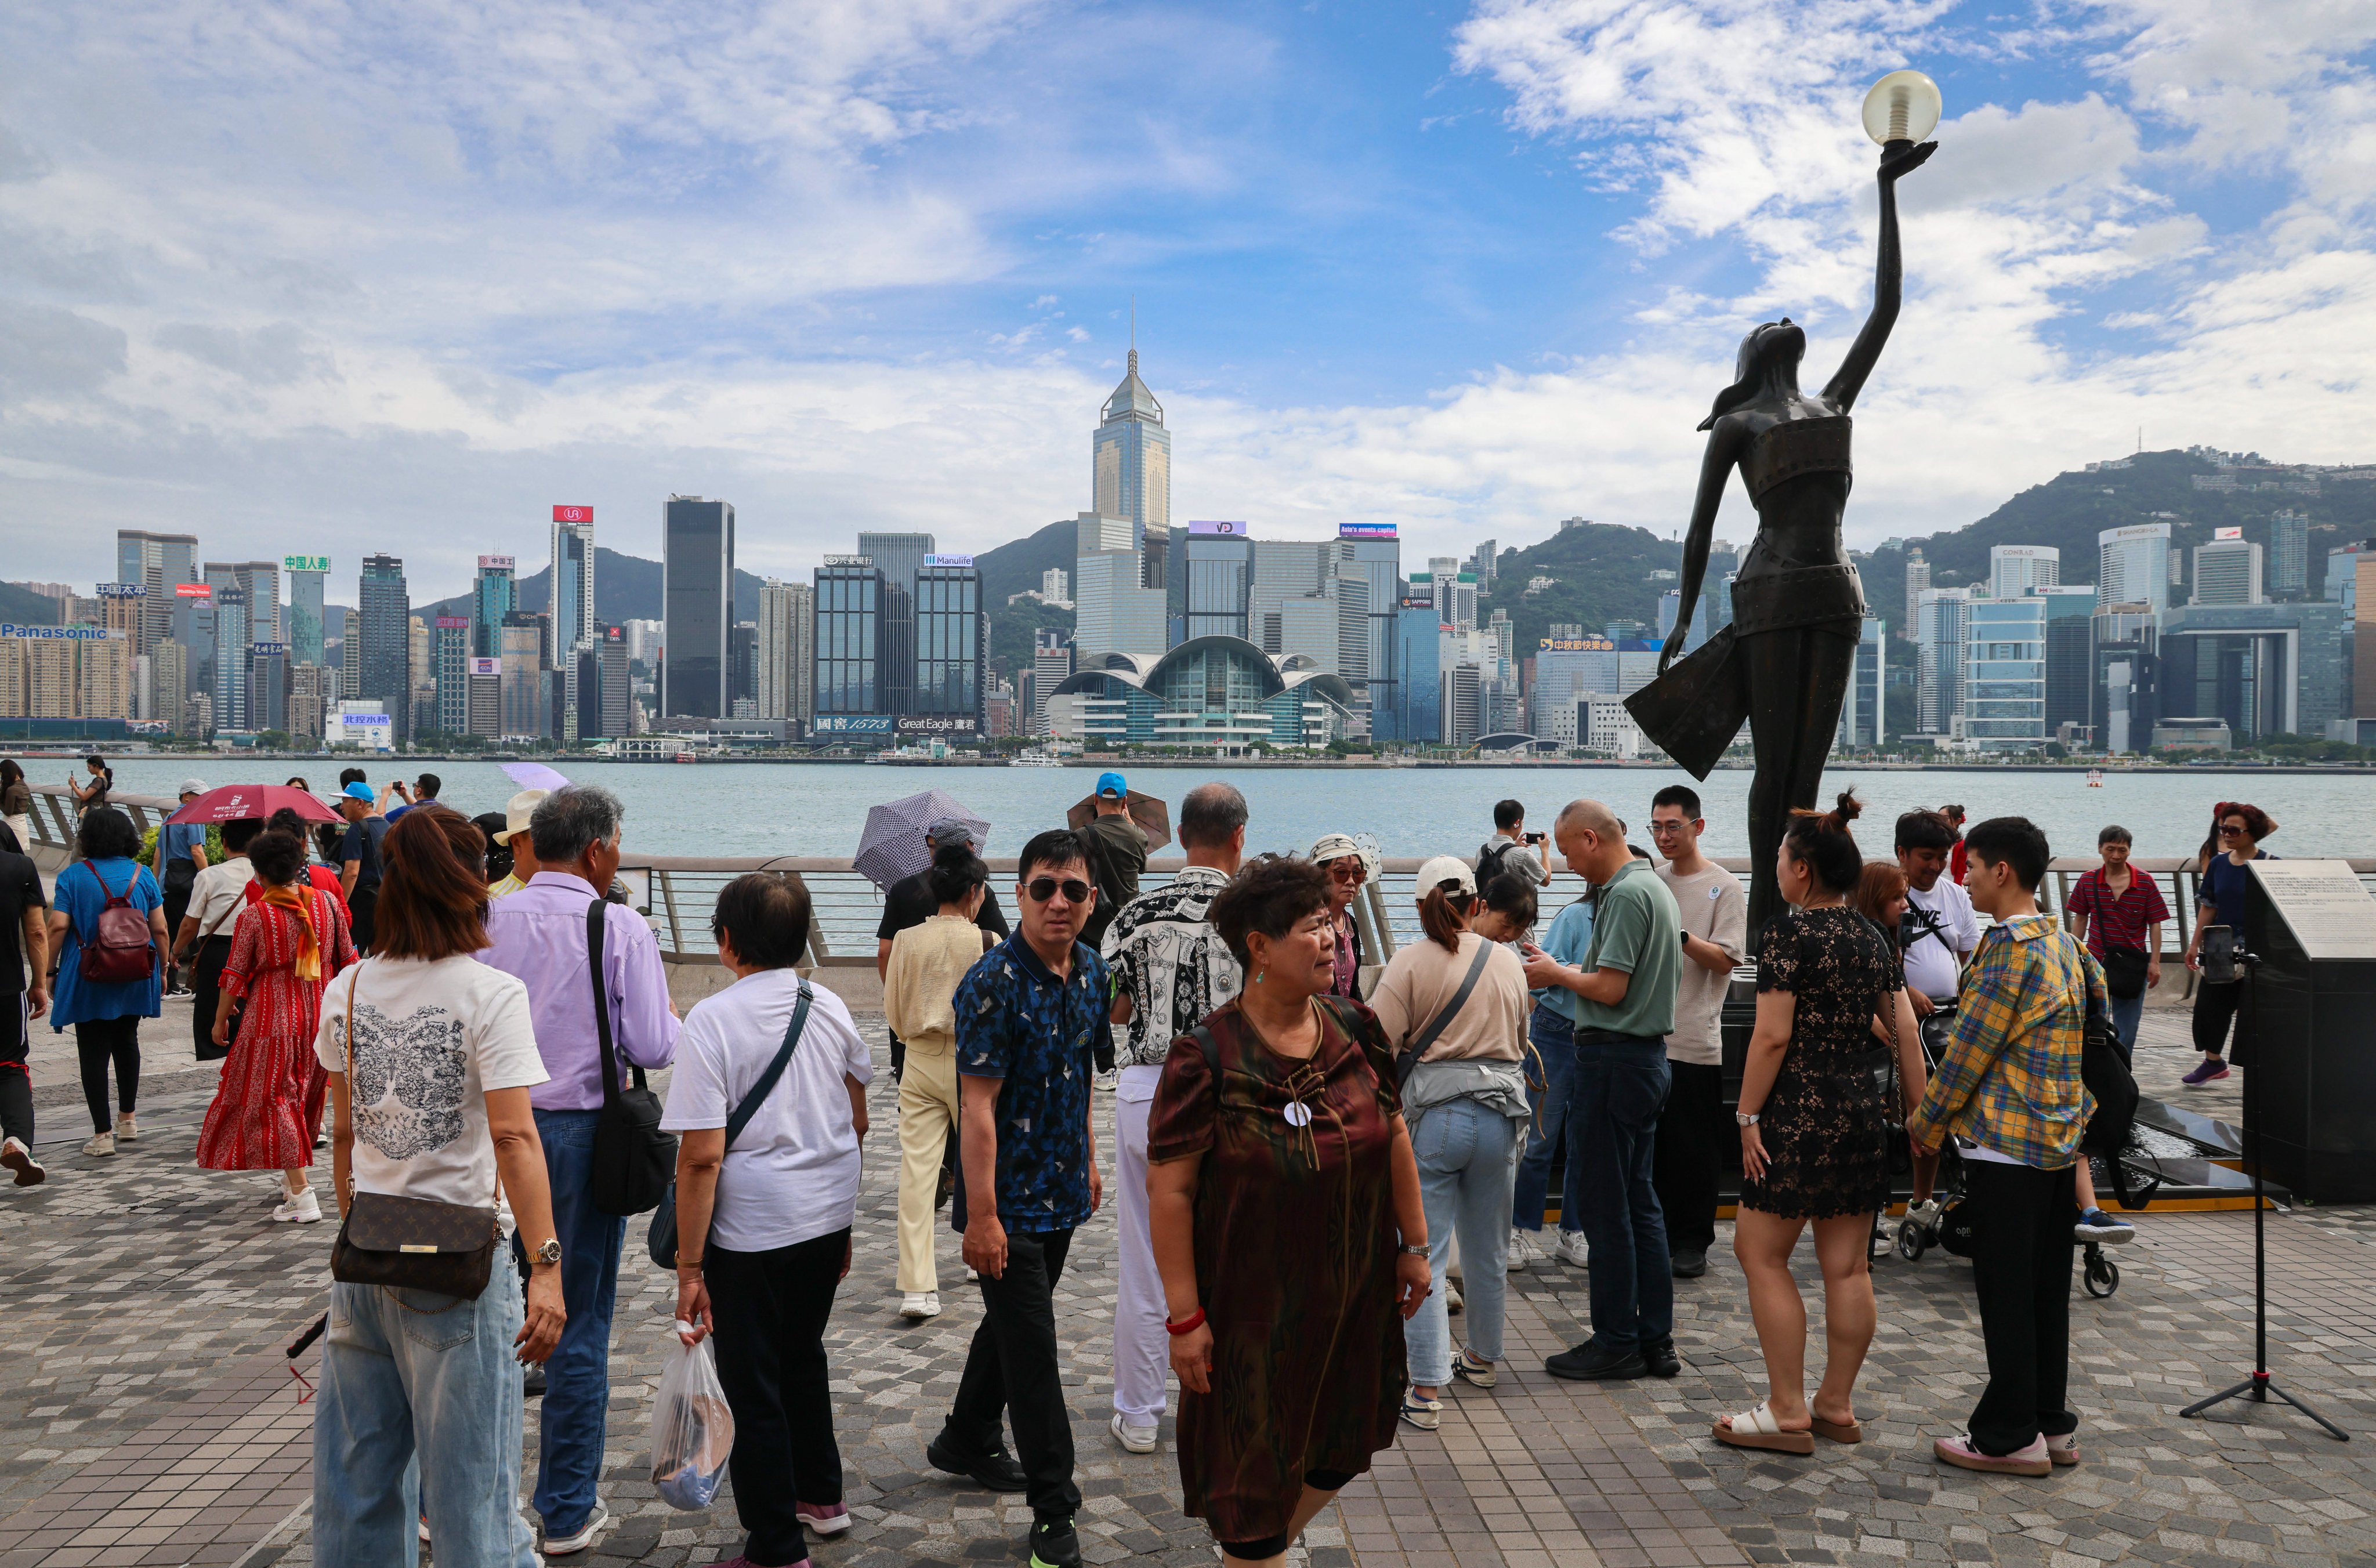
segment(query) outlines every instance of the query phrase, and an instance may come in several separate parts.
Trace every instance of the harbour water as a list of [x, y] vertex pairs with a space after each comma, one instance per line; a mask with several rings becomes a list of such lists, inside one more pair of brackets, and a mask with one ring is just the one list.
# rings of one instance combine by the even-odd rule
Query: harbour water
[[[1061, 823], [1064, 810], [1090, 791], [1097, 775], [1091, 768], [932, 768], [871, 765], [633, 764], [563, 761], [564, 774], [613, 790], [626, 805], [629, 847], [645, 853], [705, 856], [851, 855], [871, 805], [931, 788], [947, 791], [992, 825], [989, 852], [1012, 855], [1031, 833]], [[1843, 766], [1826, 774], [1826, 792], [1855, 786], [1865, 804], [1867, 852], [1887, 853], [1891, 820], [1905, 809], [1961, 802], [1973, 819], [2016, 813], [2038, 822], [2059, 856], [2091, 854], [2099, 827], [2116, 822], [2132, 830], [2140, 857], [2190, 855], [2203, 842], [2216, 802], [2248, 799], [2281, 824], [2268, 849], [2283, 856], [2376, 856], [2376, 781], [2364, 773], [2327, 775], [2209, 768], [2106, 774], [2103, 788], [2089, 789], [2084, 771], [1863, 770]], [[1645, 846], [1650, 796], [1663, 784], [1691, 781], [1677, 769], [1499, 767], [1355, 769], [1140, 767], [1134, 787], [1173, 802], [1204, 778], [1228, 778], [1244, 791], [1252, 808], [1250, 849], [1303, 849], [1322, 832], [1372, 833], [1386, 855], [1473, 854], [1491, 829], [1492, 802], [1507, 796], [1526, 802], [1532, 826], [1547, 831], [1559, 806], [1578, 795], [1607, 801]], [[318, 757], [293, 764], [216, 756], [117, 760], [117, 788], [128, 793], [169, 796], [182, 778], [274, 784], [298, 773], [327, 795], [343, 764]], [[1744, 856], [1747, 770], [1720, 770], [1701, 785], [1710, 853]], [[493, 762], [429, 763], [445, 781], [444, 799], [469, 814], [500, 809], [516, 788]], [[60, 757], [29, 765], [32, 783], [56, 785], [80, 767]], [[364, 763], [374, 784], [420, 770], [397, 758]]]

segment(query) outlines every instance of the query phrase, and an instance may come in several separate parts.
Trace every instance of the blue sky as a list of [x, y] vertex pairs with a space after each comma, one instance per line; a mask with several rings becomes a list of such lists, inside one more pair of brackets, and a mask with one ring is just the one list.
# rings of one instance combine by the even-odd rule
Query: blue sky
[[551, 503], [593, 504], [605, 544], [649, 555], [668, 492], [734, 499], [747, 566], [799, 573], [862, 528], [928, 528], [949, 548], [986, 548], [1087, 505], [1088, 426], [1119, 370], [1135, 295], [1145, 368], [1174, 426], [1179, 515], [1242, 517], [1271, 536], [1317, 537], [1349, 517], [1399, 521], [1414, 555], [1541, 537], [1570, 514], [1671, 529], [1686, 508], [1704, 412], [1747, 325], [1787, 312], [1811, 327], [1810, 381], [1827, 374], [1870, 299], [1872, 149], [1854, 118], [1867, 83], [1907, 63], [1936, 76], [1948, 103], [1940, 155], [1905, 187], [1908, 307], [1859, 412], [1855, 540], [1960, 526], [2026, 485], [2144, 438], [2332, 462], [2376, 457], [2359, 380], [2376, 345], [2376, 0], [2131, 0], [2104, 5], [1812, 0], [1767, 11], [1693, 0], [1479, 0], [1467, 6], [938, 0], [710, 6], [93, 0], [0, 13], [0, 536], [11, 576], [92, 581], [115, 526], [187, 527], [214, 556], [397, 550], [423, 598], [452, 590], [480, 548], [539, 557]]

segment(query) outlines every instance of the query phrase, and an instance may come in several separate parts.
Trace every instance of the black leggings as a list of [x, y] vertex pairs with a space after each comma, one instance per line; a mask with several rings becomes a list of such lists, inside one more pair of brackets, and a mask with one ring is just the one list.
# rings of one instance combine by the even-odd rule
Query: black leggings
[[2192, 1039], [2196, 1049], [2214, 1058], [2224, 1054], [2228, 1038], [2240, 1001], [2241, 982], [2214, 983], [2198, 980], [2192, 1018]]
[[112, 1131], [108, 1104], [108, 1070], [111, 1059], [114, 1064], [118, 1109], [126, 1115], [135, 1111], [139, 1072], [138, 1016], [82, 1021], [74, 1025], [85, 1097], [96, 1134]]
[[[1225, 1554], [1242, 1560], [1262, 1561], [1283, 1554], [1292, 1543], [1287, 1533], [1281, 1532], [1265, 1538], [1237, 1542], [1223, 1541], [1218, 1543]], [[1352, 1473], [1316, 1469], [1306, 1471], [1303, 1484], [1314, 1491], [1332, 1492], [1341, 1490], [1353, 1477]]]

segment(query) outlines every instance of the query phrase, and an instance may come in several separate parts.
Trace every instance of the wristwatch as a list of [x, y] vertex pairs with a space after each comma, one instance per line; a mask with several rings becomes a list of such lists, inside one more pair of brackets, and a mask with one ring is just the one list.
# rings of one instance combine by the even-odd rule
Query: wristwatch
[[1735, 1119], [1738, 1125], [1743, 1127], [1758, 1125], [1761, 1118], [1759, 1113], [1743, 1113], [1737, 1111]]
[[531, 1254], [534, 1262], [541, 1266], [558, 1265], [562, 1257], [562, 1247], [557, 1238], [549, 1238]]

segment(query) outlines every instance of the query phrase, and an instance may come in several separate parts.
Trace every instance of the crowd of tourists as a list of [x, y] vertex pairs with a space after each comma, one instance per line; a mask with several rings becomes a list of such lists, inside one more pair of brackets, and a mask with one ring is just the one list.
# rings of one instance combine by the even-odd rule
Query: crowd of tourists
[[[2160, 983], [2164, 897], [2111, 826], [2058, 921], [2038, 909], [2049, 846], [2026, 819], [1919, 811], [1897, 818], [1890, 857], [1866, 860], [1854, 795], [1792, 817], [1775, 866], [1788, 909], [1752, 935], [1740, 881], [1704, 854], [1701, 801], [1682, 784], [1651, 796], [1645, 851], [1610, 804], [1572, 800], [1541, 833], [1507, 800], [1476, 854], [1427, 859], [1414, 885], [1419, 938], [1373, 964], [1375, 849], [1333, 833], [1297, 854], [1248, 856], [1249, 803], [1227, 782], [1189, 790], [1175, 817], [1182, 870], [1142, 892], [1149, 846], [1121, 774], [1106, 774], [1088, 824], [1030, 836], [1002, 889], [966, 822], [933, 823], [924, 869], [888, 888], [877, 942], [897, 1092], [898, 1311], [913, 1322], [943, 1312], [934, 1233], [944, 1206], [981, 1311], [929, 1464], [1028, 1503], [1034, 1568], [1075, 1568], [1082, 1498], [1055, 1304], [1075, 1239], [1112, 1193], [1117, 1254], [1109, 1433], [1124, 1451], [1152, 1454], [1171, 1414], [1183, 1503], [1231, 1564], [1273, 1563], [1402, 1426], [1434, 1431], [1458, 1384], [1491, 1392], [1504, 1371], [1507, 1273], [1546, 1263], [1588, 1268], [1589, 1336], [1545, 1362], [1551, 1376], [1597, 1382], [1677, 1376], [1675, 1281], [1705, 1275], [1732, 1149], [1742, 1175], [1732, 1236], [1768, 1378], [1764, 1400], [1715, 1424], [1716, 1443], [1788, 1454], [1860, 1441], [1854, 1384], [1876, 1324], [1867, 1243], [1904, 1168], [1924, 1214], [1948, 1142], [1964, 1166], [1989, 1381], [1962, 1433], [1934, 1445], [1945, 1464], [2033, 1476], [2080, 1457], [2066, 1377], [2072, 1243], [2133, 1234], [2097, 1205], [2080, 1145], [2092, 1107], [2080, 1067], [2090, 1016], [2132, 1051], [2144, 992]], [[348, 777], [317, 835], [292, 811], [139, 838], [98, 767], [79, 797], [77, 852], [48, 899], [17, 834], [0, 823], [0, 980], [17, 987], [0, 1049], [0, 1166], [39, 1182], [25, 1059], [33, 1019], [75, 1030], [97, 1159], [138, 1138], [139, 1025], [187, 980], [196, 1059], [224, 1064], [196, 1146], [203, 1168], [274, 1173], [277, 1221], [327, 1218], [309, 1172], [327, 1147], [339, 1233], [315, 1422], [315, 1551], [331, 1561], [392, 1561], [416, 1533], [446, 1562], [519, 1564], [586, 1551], [602, 1533], [612, 1315], [630, 1217], [662, 1204], [648, 1245], [675, 1277], [681, 1336], [712, 1349], [735, 1431], [730, 1466], [746, 1564], [802, 1564], [812, 1538], [849, 1528], [825, 1339], [850, 1255], [873, 1057], [842, 999], [800, 976], [814, 915], [799, 878], [754, 873], [719, 893], [710, 927], [731, 982], [679, 1015], [654, 934], [618, 885], [624, 813], [600, 787], [526, 790], [476, 820], [444, 805], [434, 776], [386, 791]], [[2245, 866], [2276, 826], [2251, 805], [2222, 802], [2201, 861], [2201, 924], [2241, 924]], [[1743, 965], [1754, 967], [1754, 1024], [1730, 1126], [1723, 1085], [1722, 1012]], [[1793, 1254], [1810, 1229], [1825, 1299], [1826, 1359], [1812, 1395]], [[2233, 987], [2200, 985], [2195, 1085], [2225, 1076]], [[525, 1398], [541, 1394], [533, 1532], [517, 1506]], [[1112, 1090], [1112, 1149], [1099, 1149], [1100, 1089]], [[1562, 876], [1577, 893], [1537, 932]]]

